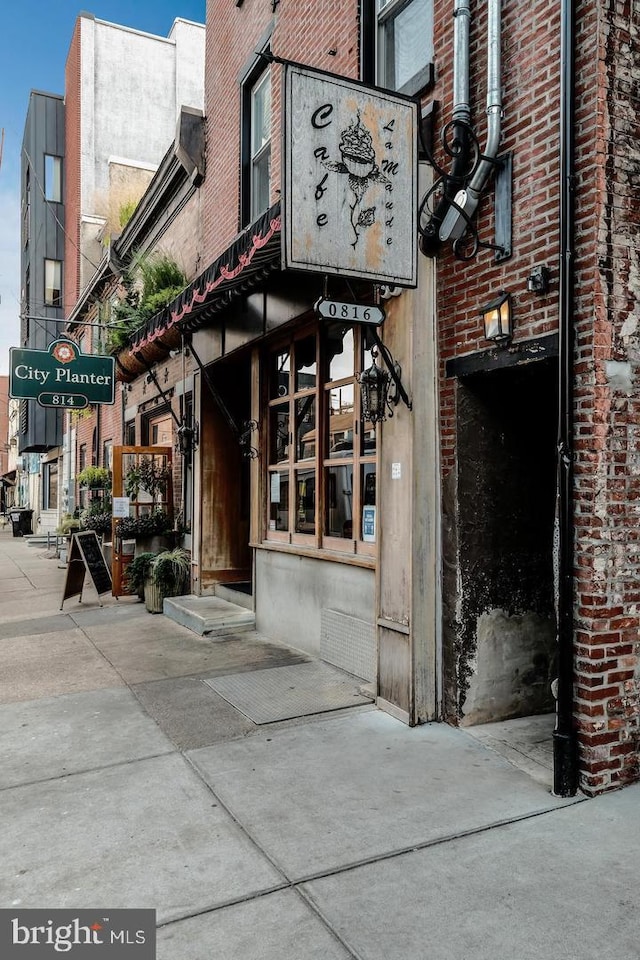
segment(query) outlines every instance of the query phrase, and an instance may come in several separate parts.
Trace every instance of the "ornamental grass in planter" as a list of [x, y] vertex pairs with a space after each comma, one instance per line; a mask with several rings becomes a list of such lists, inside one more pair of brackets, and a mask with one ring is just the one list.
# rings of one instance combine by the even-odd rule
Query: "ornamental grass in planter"
[[163, 599], [183, 595], [189, 586], [191, 558], [189, 553], [180, 547], [157, 554], [150, 564], [144, 587], [145, 606], [150, 613], [163, 613]]

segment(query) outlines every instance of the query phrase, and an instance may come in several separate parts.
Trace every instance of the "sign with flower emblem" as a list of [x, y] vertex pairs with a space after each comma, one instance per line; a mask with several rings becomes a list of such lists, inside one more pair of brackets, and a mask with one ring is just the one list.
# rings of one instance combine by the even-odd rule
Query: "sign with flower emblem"
[[52, 342], [47, 350], [10, 348], [10, 373], [9, 396], [16, 399], [36, 399], [42, 406], [74, 409], [80, 409], [91, 404], [113, 404], [115, 400], [115, 361], [113, 357], [84, 355], [73, 340], [59, 339]]
[[378, 283], [415, 287], [417, 282], [417, 104], [410, 99], [293, 64], [286, 64], [284, 79], [284, 144], [283, 265], [288, 268], [354, 277]]

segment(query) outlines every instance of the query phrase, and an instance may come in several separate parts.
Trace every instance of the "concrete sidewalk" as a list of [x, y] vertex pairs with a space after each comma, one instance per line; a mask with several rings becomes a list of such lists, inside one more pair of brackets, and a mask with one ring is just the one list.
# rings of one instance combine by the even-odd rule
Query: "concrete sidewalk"
[[103, 598], [102, 608], [89, 585], [82, 604], [71, 598], [59, 609], [65, 571], [42, 550], [0, 533], [0, 791], [0, 907], [152, 907], [158, 912], [158, 960], [396, 960], [624, 959], [640, 956], [635, 928], [640, 857], [640, 788], [634, 786], [596, 800], [559, 801], [542, 785], [467, 733], [436, 723], [411, 730], [368, 705], [258, 726], [216, 693], [204, 679], [301, 664], [308, 658], [251, 632], [213, 643], [160, 616], [150, 616], [135, 600]]

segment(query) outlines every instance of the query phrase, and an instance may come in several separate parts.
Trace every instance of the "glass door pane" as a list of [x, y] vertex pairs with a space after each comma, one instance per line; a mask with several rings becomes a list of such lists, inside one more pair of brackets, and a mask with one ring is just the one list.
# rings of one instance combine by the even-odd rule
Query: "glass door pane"
[[315, 469], [296, 470], [296, 512], [295, 529], [296, 533], [315, 534], [316, 507], [315, 486]]

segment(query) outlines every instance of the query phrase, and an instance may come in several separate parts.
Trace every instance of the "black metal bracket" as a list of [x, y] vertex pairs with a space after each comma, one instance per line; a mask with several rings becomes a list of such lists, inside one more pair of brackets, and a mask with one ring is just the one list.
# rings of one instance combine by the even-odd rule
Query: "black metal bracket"
[[258, 450], [250, 444], [251, 433], [258, 430], [258, 423], [253, 420], [245, 422], [241, 428], [229, 410], [219, 392], [215, 386], [207, 370], [193, 346], [193, 342], [189, 341], [189, 349], [214, 400], [221, 412], [234, 437], [241, 448], [244, 456], [254, 460], [258, 455]]
[[244, 429], [238, 439], [240, 445], [244, 456], [248, 459], [257, 459], [259, 455], [258, 449], [251, 444], [252, 432], [257, 432], [259, 428], [256, 420], [251, 419], [243, 423]]
[[156, 388], [159, 394], [167, 405], [174, 421], [179, 429], [182, 427], [182, 422], [175, 413], [172, 407], [170, 399], [160, 385], [158, 380], [151, 366], [141, 354], [132, 351], [134, 358], [143, 363], [151, 380]]
[[412, 411], [412, 403], [407, 394], [401, 382], [401, 367], [393, 358], [390, 352], [380, 338], [375, 329], [372, 329], [371, 332], [374, 340], [383, 359], [395, 386], [395, 392], [393, 396], [389, 398], [390, 402], [397, 404], [400, 398], [404, 402], [408, 409]]

